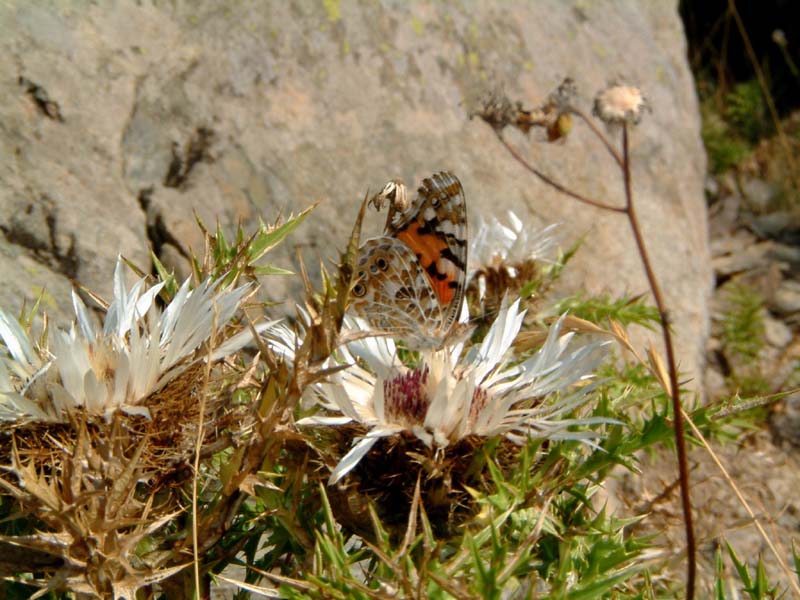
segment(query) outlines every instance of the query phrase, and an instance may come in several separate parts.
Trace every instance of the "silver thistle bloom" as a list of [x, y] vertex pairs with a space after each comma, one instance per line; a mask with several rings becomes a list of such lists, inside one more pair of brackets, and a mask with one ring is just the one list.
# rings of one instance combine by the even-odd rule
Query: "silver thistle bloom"
[[[192, 361], [188, 360], [201, 345], [228, 322], [251, 289], [250, 285], [223, 289], [220, 282], [207, 279], [191, 290], [187, 279], [162, 313], [154, 302], [164, 283], [146, 289], [144, 279], [139, 279], [128, 291], [120, 259], [114, 273], [114, 297], [106, 312], [102, 328], [98, 329], [88, 310], [76, 293], [71, 296], [77, 320], [68, 330], [53, 331], [47, 348], [36, 348], [28, 335], [15, 319], [0, 311], [0, 420], [65, 422], [70, 412], [80, 408], [92, 415], [108, 417], [116, 410], [148, 416], [150, 412], [139, 403], [186, 370]], [[243, 347], [251, 338], [251, 331], [244, 331], [217, 347], [210, 358], [217, 360]]]
[[340, 359], [353, 364], [317, 387], [318, 401], [327, 413], [299, 420], [298, 425], [333, 426], [357, 422], [369, 430], [341, 460], [330, 476], [329, 483], [334, 484], [354, 468], [379, 439], [403, 432], [411, 433], [427, 446], [441, 450], [469, 436], [491, 437], [501, 435], [519, 444], [530, 437], [581, 440], [591, 444], [595, 434], [588, 431], [572, 431], [571, 427], [611, 421], [604, 419], [573, 419], [564, 416], [587, 401], [591, 385], [580, 385], [569, 394], [560, 394], [574, 384], [586, 384], [591, 377], [591, 371], [603, 357], [602, 343], [572, 345], [573, 333], [561, 334], [560, 320], [552, 327], [545, 343], [536, 354], [521, 362], [514, 359], [511, 346], [521, 327], [525, 313], [517, 301], [509, 305], [506, 301], [482, 343], [465, 350], [463, 344], [422, 354], [418, 367], [408, 368], [398, 359], [394, 342], [386, 337], [367, 338], [350, 344]]
[[493, 267], [502, 263], [511, 265], [533, 260], [547, 260], [555, 245], [557, 237], [554, 233], [559, 224], [553, 224], [539, 230], [533, 230], [526, 228], [522, 220], [512, 211], [507, 212], [507, 225], [494, 217], [489, 221], [479, 220], [476, 233], [472, 237], [468, 253], [469, 259], [468, 277], [472, 277], [479, 270], [484, 267]]
[[[479, 220], [476, 232], [471, 241], [468, 254], [469, 261], [467, 278], [471, 285], [477, 284], [478, 298], [482, 301], [486, 298], [487, 280], [495, 281], [496, 277], [490, 277], [494, 273], [500, 273], [508, 280], [515, 280], [524, 275], [534, 262], [554, 262], [549, 257], [556, 245], [557, 236], [554, 232], [559, 224], [553, 224], [539, 230], [533, 230], [526, 228], [522, 220], [512, 211], [507, 211], [508, 224], [504, 223], [494, 217], [489, 221]], [[499, 291], [505, 296], [505, 289]]]

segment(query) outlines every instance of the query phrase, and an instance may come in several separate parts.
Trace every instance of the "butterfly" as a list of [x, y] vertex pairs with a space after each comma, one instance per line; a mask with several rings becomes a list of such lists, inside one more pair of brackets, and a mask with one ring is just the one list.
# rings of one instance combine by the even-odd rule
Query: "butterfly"
[[441, 347], [452, 332], [460, 314], [465, 292], [467, 257], [467, 223], [465, 199], [462, 185], [453, 174], [443, 171], [423, 180], [412, 202], [408, 202], [405, 186], [399, 181], [390, 181], [371, 201], [379, 210], [388, 202], [389, 210], [383, 236], [365, 241], [361, 246], [356, 262], [355, 283], [352, 289], [352, 305], [356, 313], [368, 321], [374, 329], [390, 332], [412, 349], [427, 349]]

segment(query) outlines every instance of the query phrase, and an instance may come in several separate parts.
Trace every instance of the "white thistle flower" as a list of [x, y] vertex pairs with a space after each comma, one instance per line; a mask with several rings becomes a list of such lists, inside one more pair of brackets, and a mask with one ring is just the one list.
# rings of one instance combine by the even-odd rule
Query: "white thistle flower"
[[[464, 353], [462, 345], [423, 354], [417, 368], [408, 368], [399, 361], [393, 340], [383, 337], [367, 338], [350, 344], [342, 359], [355, 363], [318, 387], [319, 402], [329, 414], [309, 417], [298, 421], [299, 425], [333, 426], [357, 422], [369, 430], [341, 460], [331, 475], [329, 483], [334, 484], [353, 469], [379, 439], [408, 431], [430, 448], [443, 449], [469, 436], [502, 436], [522, 444], [528, 437], [581, 440], [592, 444], [593, 432], [569, 430], [572, 426], [611, 421], [606, 419], [572, 419], [563, 417], [585, 402], [591, 386], [583, 385], [556, 400], [546, 397], [565, 391], [571, 384], [588, 382], [591, 371], [603, 356], [602, 343], [572, 346], [573, 333], [561, 334], [560, 321], [553, 326], [543, 347], [534, 356], [517, 363], [510, 350], [525, 316], [517, 301], [510, 305], [505, 302], [484, 340]], [[354, 362], [356, 356], [366, 367]], [[286, 339], [284, 346], [294, 345]]]
[[[0, 420], [64, 422], [69, 412], [81, 407], [91, 415], [108, 417], [116, 410], [149, 416], [148, 409], [139, 403], [186, 370], [193, 362], [187, 360], [212, 334], [215, 328], [221, 330], [233, 316], [251, 285], [222, 289], [220, 280], [207, 279], [191, 291], [187, 279], [162, 313], [154, 302], [164, 283], [145, 289], [145, 279], [140, 279], [128, 290], [125, 283], [122, 260], [118, 260], [114, 276], [114, 298], [107, 310], [101, 331], [97, 328], [86, 307], [76, 293], [71, 296], [77, 320], [69, 329], [52, 332], [48, 349], [36, 349], [19, 322], [0, 311]], [[243, 347], [253, 336], [248, 329], [215, 349], [211, 359], [217, 360]], [[257, 328], [262, 330], [272, 324], [266, 323]]]
[[479, 219], [476, 233], [473, 235], [468, 254], [469, 258], [468, 274], [471, 278], [476, 272], [485, 267], [494, 267], [502, 263], [511, 265], [533, 260], [548, 260], [547, 256], [555, 246], [556, 238], [554, 231], [559, 224], [552, 224], [540, 230], [533, 230], [525, 227], [523, 221], [512, 211], [507, 211], [508, 224], [503, 223], [494, 216], [489, 222]]
[[485, 302], [488, 287], [498, 296], [497, 303], [504, 296], [508, 288], [508, 282], [529, 276], [532, 263], [537, 262], [553, 263], [551, 256], [556, 245], [558, 235], [554, 233], [559, 224], [553, 224], [541, 229], [534, 230], [526, 228], [522, 220], [512, 211], [507, 212], [508, 223], [504, 223], [494, 217], [488, 222], [480, 219], [469, 248], [469, 261], [467, 278], [471, 285], [477, 285], [478, 299]]

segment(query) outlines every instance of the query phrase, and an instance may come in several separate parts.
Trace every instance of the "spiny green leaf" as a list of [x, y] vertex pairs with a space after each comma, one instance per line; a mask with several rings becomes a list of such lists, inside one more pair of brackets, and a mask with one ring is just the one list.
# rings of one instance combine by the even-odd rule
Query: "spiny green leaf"
[[714, 591], [716, 600], [726, 600], [726, 597], [724, 589], [724, 563], [720, 549], [718, 548], [715, 553], [715, 580]]
[[158, 258], [155, 253], [151, 252], [151, 258], [160, 280], [165, 282], [163, 293], [165, 293], [166, 297], [170, 299], [174, 297], [177, 292], [179, 287], [173, 273], [169, 272], [163, 264]]
[[741, 561], [731, 545], [726, 541], [726, 545], [729, 555], [740, 578], [743, 583], [745, 588], [753, 588], [753, 583], [749, 571], [746, 565]]
[[602, 323], [611, 318], [622, 325], [637, 324], [652, 330], [655, 324], [660, 320], [658, 311], [654, 306], [647, 304], [642, 296], [626, 296], [613, 300], [607, 295], [602, 295], [586, 297], [582, 292], [559, 301], [551, 311], [555, 314], [561, 314], [568, 312], [572, 315], [596, 323]]
[[288, 218], [286, 222], [276, 227], [270, 227], [261, 222], [259, 230], [250, 243], [248, 250], [248, 258], [250, 265], [258, 260], [264, 255], [280, 243], [302, 223], [311, 211], [315, 209], [318, 204], [314, 204], [296, 215]]
[[798, 577], [798, 580], [800, 580], [800, 555], [797, 550], [795, 542], [793, 540], [792, 545], [792, 553], [795, 573]]
[[759, 558], [756, 568], [756, 576], [755, 587], [753, 597], [759, 599], [766, 597], [774, 597], [773, 590], [770, 589], [763, 561]]
[[619, 584], [632, 578], [643, 567], [636, 565], [620, 571], [605, 573], [600, 577], [593, 579], [590, 583], [577, 586], [576, 589], [568, 591], [563, 597], [572, 600], [593, 600], [601, 597]]

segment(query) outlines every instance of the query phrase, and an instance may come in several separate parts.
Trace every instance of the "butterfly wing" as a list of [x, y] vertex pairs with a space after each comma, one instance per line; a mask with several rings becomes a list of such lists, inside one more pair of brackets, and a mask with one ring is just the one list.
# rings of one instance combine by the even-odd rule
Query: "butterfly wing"
[[391, 214], [386, 227], [386, 235], [398, 239], [410, 249], [422, 268], [443, 312], [443, 316], [439, 325], [443, 334], [447, 333], [459, 315], [465, 291], [467, 258], [467, 222], [465, 198], [460, 181], [451, 173], [443, 171], [423, 180], [413, 201], [401, 210]]
[[374, 328], [394, 333], [414, 347], [428, 347], [440, 343], [442, 323], [448, 318], [446, 310], [442, 307], [425, 271], [416, 254], [404, 243], [392, 237], [385, 236], [368, 240], [360, 247], [356, 270], [356, 282], [353, 289], [353, 307], [358, 314], [368, 320]]

